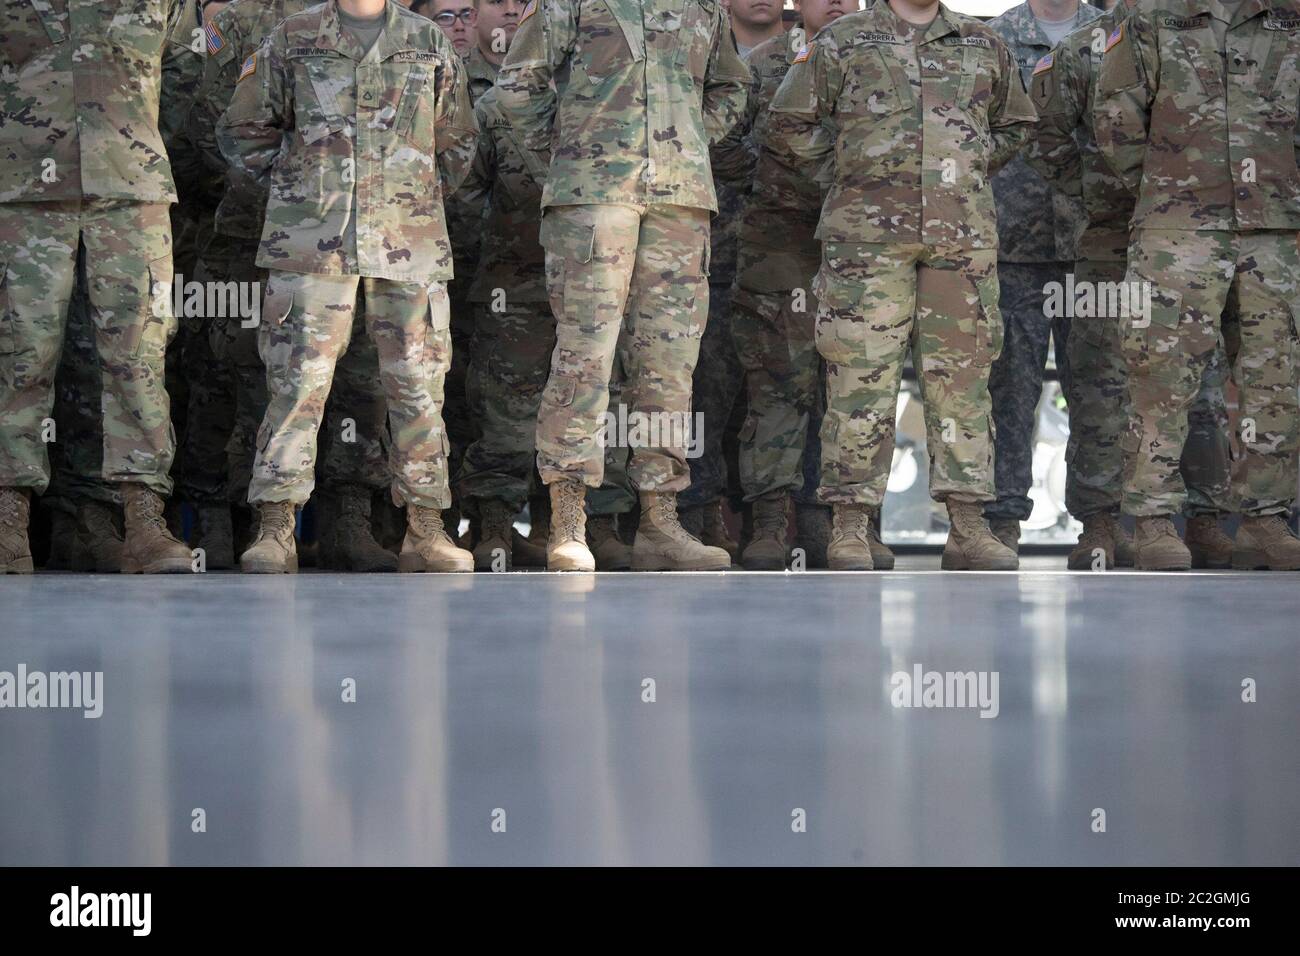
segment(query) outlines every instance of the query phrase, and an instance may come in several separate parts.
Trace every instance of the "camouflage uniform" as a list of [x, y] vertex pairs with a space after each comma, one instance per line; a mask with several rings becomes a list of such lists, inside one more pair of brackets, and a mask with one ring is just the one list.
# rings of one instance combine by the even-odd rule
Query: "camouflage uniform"
[[996, 217], [988, 176], [1014, 155], [1026, 139], [1035, 116], [1004, 43], [987, 27], [942, 6], [929, 26], [912, 28], [883, 2], [830, 23], [798, 56], [773, 100], [769, 147], [814, 171], [833, 154], [835, 171], [816, 234], [823, 244], [822, 266], [814, 283], [820, 304], [815, 330], [817, 346], [827, 363], [828, 410], [822, 430], [823, 462], [821, 497], [826, 503], [878, 507], [883, 500], [893, 452], [896, 400], [905, 354], [912, 350], [924, 399], [931, 463], [930, 490], [935, 499], [975, 502], [993, 499], [991, 430], [987, 378], [1002, 337], [996, 270]]
[[218, 126], [218, 142], [237, 175], [270, 191], [257, 265], [270, 269], [258, 337], [271, 399], [260, 431], [249, 501], [305, 503], [312, 489], [317, 434], [337, 360], [350, 339], [360, 290], [388, 404], [394, 503], [448, 508], [446, 437], [440, 415], [443, 380], [450, 356], [449, 311], [445, 282], [452, 274], [451, 250], [443, 214], [442, 190], [456, 188], [473, 158], [475, 129], [461, 64], [437, 25], [391, 2], [386, 6], [383, 31], [364, 55], [352, 35], [340, 29], [337, 0], [284, 19], [258, 51], [245, 61], [231, 104]]
[[[814, 320], [819, 305], [809, 287], [818, 269], [820, 250], [816, 236], [822, 189], [813, 177], [780, 161], [774, 153], [761, 149], [768, 128], [769, 104], [806, 39], [801, 26], [755, 47], [747, 59], [753, 77], [746, 122], [727, 137], [724, 148], [734, 152], [738, 176], [751, 184], [739, 230], [739, 264], [732, 304], [732, 334], [745, 378], [748, 409], [740, 435], [739, 468], [745, 500], [751, 501], [773, 492], [791, 491], [802, 504], [815, 504], [820, 475], [820, 447], [817, 434], [824, 411], [824, 366], [815, 344]], [[806, 480], [802, 459], [808, 466], [812, 480]]]
[[[267, 272], [255, 263], [266, 198], [262, 189], [228, 166], [217, 145], [216, 128], [234, 93], [240, 69], [281, 20], [317, 5], [319, 0], [237, 0], [214, 18], [207, 35], [207, 60], [204, 81], [189, 121], [189, 139], [206, 166], [204, 175], [217, 181], [207, 189], [217, 202], [213, 235], [204, 247], [193, 277], [201, 283], [266, 290]], [[357, 315], [347, 347], [338, 362], [326, 407], [318, 461], [323, 486], [350, 484], [374, 490], [388, 488], [392, 480], [386, 464], [387, 411], [379, 378], [377, 351], [366, 330], [363, 316]], [[207, 340], [215, 363], [230, 374], [234, 403], [226, 446], [226, 498], [239, 504], [247, 500], [258, 431], [268, 404], [266, 374], [258, 349], [258, 324], [244, 325], [244, 317], [230, 314], [207, 317]], [[342, 440], [349, 420], [355, 425], [355, 441]]]
[[[464, 456], [470, 444], [480, 437], [482, 410], [471, 406], [467, 393], [467, 378], [480, 307], [476, 301], [470, 299], [470, 290], [479, 264], [484, 230], [485, 194], [471, 196], [469, 192], [459, 190], [446, 198], [446, 214], [452, 243], [455, 278], [448, 285], [452, 315], [452, 364], [446, 378], [446, 400], [443, 413], [451, 448], [450, 463], [453, 475], [460, 473]], [[495, 85], [498, 67], [485, 57], [475, 42], [463, 58], [471, 105], [475, 105]]]
[[[600, 437], [616, 353], [626, 374], [627, 403], [633, 413], [667, 412], [685, 418], [690, 408], [691, 379], [707, 314], [710, 212], [717, 209], [707, 150], [741, 118], [748, 76], [734, 46], [725, 14], [717, 0], [543, 0], [528, 7], [499, 76], [500, 107], [522, 139], [535, 176], [544, 182], [541, 240], [546, 252], [547, 286], [557, 322], [557, 344], [538, 419], [538, 468], [546, 484], [571, 478], [599, 487], [605, 470]], [[629, 470], [634, 485], [642, 492], [678, 492], [689, 485], [685, 443], [673, 447], [633, 448]], [[569, 79], [558, 94], [550, 79], [563, 68]]]
[[1289, 6], [1246, 0], [1230, 12], [1212, 0], [1202, 0], [1169, 8], [1155, 4], [1132, 14], [1109, 33], [1099, 79], [1094, 119], [1100, 152], [1137, 199], [1128, 256], [1128, 282], [1150, 283], [1150, 323], [1124, 320], [1120, 332], [1127, 368], [1133, 421], [1127, 435], [1123, 511], [1143, 517], [1177, 513], [1187, 496], [1178, 466], [1188, 432], [1188, 409], [1223, 333], [1237, 372], [1243, 421], [1254, 424], [1254, 441], [1244, 441], [1246, 474], [1240, 510], [1253, 516], [1283, 513], [1295, 497], [1298, 414], [1294, 360], [1300, 202], [1300, 175], [1295, 160], [1297, 100], [1300, 95], [1300, 12]]
[[84, 246], [88, 296], [103, 380], [103, 476], [107, 481], [141, 483], [163, 496], [170, 492], [174, 440], [163, 379], [165, 350], [176, 329], [169, 294], [172, 275], [172, 241], [168, 207], [177, 197], [159, 124], [159, 102], [164, 96], [163, 63], [177, 52], [167, 40], [181, 25], [178, 0], [138, 0], [127, 12], [96, 0], [68, 0], [62, 3], [8, 3], [0, 14], [0, 201], [0, 485], [46, 489], [50, 472], [40, 423], [50, 412], [79, 249]]
[[[1068, 399], [1071, 387], [1067, 345], [1070, 323], [1068, 316], [1048, 317], [1044, 309], [1045, 289], [1052, 283], [1062, 283], [1076, 256], [1076, 238], [1082, 227], [1083, 212], [1077, 199], [1052, 188], [1018, 155], [992, 178], [999, 229], [998, 272], [1005, 335], [1001, 354], [990, 371], [989, 386], [996, 428], [995, 467], [996, 501], [984, 510], [989, 519], [1027, 520], [1033, 508], [1030, 498], [1035, 427], [1050, 339], [1054, 341], [1057, 374]], [[1028, 3], [1021, 3], [988, 23], [1007, 43], [1026, 89], [1035, 66], [1054, 46], [1039, 26]], [[1081, 2], [1075, 21], [1081, 25], [1095, 20], [1102, 12]]]
[[[1130, 218], [1136, 201], [1106, 164], [1097, 149], [1091, 114], [1104, 41], [1132, 8], [1122, 0], [1111, 11], [1071, 34], [1054, 54], [1039, 61], [1029, 87], [1040, 117], [1035, 136], [1025, 153], [1026, 160], [1060, 190], [1083, 201], [1088, 225], [1080, 238], [1074, 273], [1075, 285], [1123, 282], [1125, 276]], [[1119, 315], [1075, 317], [1067, 347], [1072, 376], [1069, 396], [1070, 432], [1067, 454], [1066, 506], [1080, 520], [1101, 512], [1116, 513], [1120, 510], [1123, 466], [1122, 438], [1129, 421], [1127, 373], [1120, 343]], [[1231, 469], [1224, 384], [1227, 368], [1220, 348], [1203, 371], [1201, 387], [1189, 411], [1189, 436], [1182, 455], [1182, 473], [1189, 493], [1185, 512], [1192, 515], [1234, 510], [1230, 493]]]

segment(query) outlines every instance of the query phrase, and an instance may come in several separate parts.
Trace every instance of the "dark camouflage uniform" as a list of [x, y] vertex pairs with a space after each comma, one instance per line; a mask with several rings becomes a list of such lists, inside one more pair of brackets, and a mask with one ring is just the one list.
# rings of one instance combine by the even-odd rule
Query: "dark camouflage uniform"
[[[1005, 329], [1001, 355], [991, 369], [989, 385], [996, 428], [995, 479], [997, 499], [984, 510], [989, 518], [1023, 520], [1029, 518], [1036, 412], [1041, 396], [1049, 344], [1053, 342], [1057, 375], [1068, 398], [1071, 386], [1067, 344], [1071, 321], [1066, 316], [1048, 317], [1044, 310], [1045, 289], [1052, 283], [1062, 283], [1076, 257], [1077, 235], [1082, 231], [1083, 211], [1078, 200], [1052, 188], [1018, 155], [992, 178], [997, 208], [999, 238], [998, 267], [1001, 310]], [[1021, 3], [988, 23], [1007, 43], [1026, 88], [1034, 66], [1053, 48], [1027, 3]], [[1076, 17], [1082, 25], [1100, 16], [1100, 10], [1081, 3]]]
[[912, 351], [924, 400], [931, 464], [930, 491], [937, 500], [987, 501], [993, 499], [991, 434], [987, 376], [1002, 337], [996, 273], [996, 216], [988, 179], [1026, 140], [1035, 116], [1004, 43], [985, 25], [941, 7], [929, 26], [912, 28], [883, 3], [832, 22], [799, 54], [772, 102], [770, 149], [813, 174], [833, 155], [833, 182], [823, 206], [817, 234], [822, 243], [822, 266], [815, 283], [820, 306], [816, 321], [816, 345], [827, 363], [827, 413], [823, 428], [822, 501], [880, 506], [890, 470], [898, 389], [905, 355]]

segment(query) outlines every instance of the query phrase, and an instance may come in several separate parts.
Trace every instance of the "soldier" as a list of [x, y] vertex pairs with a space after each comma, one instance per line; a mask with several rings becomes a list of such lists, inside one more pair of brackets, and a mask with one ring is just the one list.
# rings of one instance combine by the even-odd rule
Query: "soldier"
[[475, 17], [474, 4], [469, 0], [418, 0], [410, 6], [413, 11], [436, 22], [451, 43], [456, 53], [463, 58], [469, 54], [473, 45], [473, 25]]
[[[1122, 0], [1099, 19], [1071, 33], [1055, 52], [1044, 56], [1034, 69], [1030, 90], [1040, 116], [1035, 135], [1024, 155], [1030, 165], [1066, 194], [1083, 200], [1087, 220], [1073, 274], [1073, 287], [1093, 291], [1121, 287], [1125, 275], [1130, 218], [1136, 201], [1101, 158], [1096, 143], [1091, 116], [1104, 41], [1133, 6]], [[1068, 364], [1072, 372], [1068, 398], [1070, 418], [1066, 505], [1085, 527], [1067, 562], [1071, 570], [1091, 569], [1099, 551], [1107, 568], [1133, 564], [1132, 541], [1119, 521], [1123, 464], [1122, 437], [1129, 423], [1127, 376], [1120, 344], [1119, 314], [1074, 316], [1067, 344]], [[1206, 366], [1199, 394], [1189, 413], [1189, 435], [1180, 464], [1188, 491], [1186, 540], [1194, 567], [1228, 567], [1233, 542], [1218, 526], [1218, 512], [1229, 510], [1230, 459], [1223, 392], [1224, 362], [1219, 349]]]
[[[753, 505], [754, 533], [741, 558], [747, 570], [782, 570], [786, 565], [790, 498], [795, 498], [796, 544], [805, 550], [809, 567], [825, 567], [829, 532], [828, 508], [816, 501], [818, 480], [805, 481], [802, 462], [810, 461], [812, 474], [820, 478], [820, 449], [815, 436], [823, 413], [823, 364], [815, 346], [813, 328], [818, 305], [809, 288], [819, 266], [820, 251], [816, 234], [822, 187], [804, 170], [792, 167], [762, 147], [768, 130], [768, 106], [807, 38], [837, 18], [858, 8], [852, 0], [804, 0], [796, 5], [801, 21], [790, 32], [760, 44], [746, 58], [753, 77], [746, 122], [733, 131], [717, 152], [737, 152], [736, 176], [752, 186], [746, 199], [739, 234], [739, 264], [732, 304], [732, 335], [745, 378], [748, 412], [740, 434], [739, 465], [745, 499]], [[879, 539], [875, 522], [870, 536], [876, 568], [892, 567], [892, 554]]]
[[832, 22], [801, 50], [773, 100], [768, 148], [813, 173], [832, 160], [833, 179], [816, 233], [822, 244], [822, 266], [813, 285], [820, 303], [815, 332], [817, 347], [827, 363], [827, 414], [822, 426], [823, 466], [821, 496], [835, 511], [827, 563], [835, 570], [871, 569], [870, 518], [883, 500], [892, 458], [897, 395], [904, 358], [911, 349], [925, 405], [933, 497], [946, 503], [952, 524], [942, 563], [943, 569], [1014, 570], [1017, 554], [992, 535], [982, 515], [982, 504], [993, 499], [988, 371], [1002, 340], [996, 269], [996, 217], [988, 177], [1012, 157], [1026, 140], [1035, 116], [1004, 41], [979, 21], [953, 13], [938, 1], [889, 0]]
[[125, 514], [121, 569], [129, 573], [190, 572], [190, 550], [167, 530], [163, 513], [174, 449], [169, 402], [164, 386], [164, 352], [177, 327], [171, 306], [172, 239], [167, 207], [177, 198], [159, 123], [164, 61], [176, 53], [168, 38], [182, 27], [178, 0], [137, 0], [126, 18], [116, 5], [80, 0], [58, 4], [6, 4], [0, 12], [0, 273], [4, 283], [0, 308], [0, 571], [31, 572], [32, 564], [27, 533], [31, 494], [44, 492], [50, 477], [44, 440], [79, 251], [84, 246], [87, 290], [103, 378], [103, 476], [120, 487]]
[[1297, 273], [1300, 269], [1300, 177], [1294, 153], [1300, 68], [1300, 11], [1264, 0], [1247, 0], [1228, 8], [1212, 3], [1143, 6], [1114, 27], [1106, 41], [1093, 118], [1101, 154], [1137, 198], [1125, 282], [1150, 296], [1150, 307], [1122, 321], [1120, 333], [1127, 366], [1132, 419], [1126, 442], [1123, 510], [1137, 516], [1136, 567], [1151, 570], [1185, 570], [1193, 558], [1170, 520], [1188, 496], [1178, 467], [1188, 432], [1188, 410], [1222, 335], [1234, 360], [1241, 398], [1245, 485], [1241, 490], [1243, 515], [1231, 559], [1233, 568], [1300, 569], [1300, 542], [1285, 523], [1297, 489], [1298, 408], [1294, 362]]
[[[995, 501], [984, 510], [992, 532], [1007, 546], [1018, 551], [1021, 521], [1030, 518], [1034, 434], [1049, 345], [1054, 340], [1057, 374], [1068, 400], [1070, 393], [1070, 370], [1067, 359], [1068, 315], [1049, 316], [1045, 306], [1049, 289], [1062, 284], [1076, 257], [1076, 238], [1082, 227], [1083, 213], [1078, 200], [1052, 188], [1017, 155], [992, 178], [999, 233], [998, 274], [1004, 330], [1002, 350], [990, 371], [989, 386], [995, 423]], [[1074, 29], [1094, 21], [1102, 12], [1077, 0], [1027, 0], [988, 23], [1008, 45], [1026, 90], [1036, 64]]]
[[[723, 9], [715, 0], [531, 0], [499, 77], [499, 106], [524, 143], [535, 176], [545, 180], [541, 240], [545, 249], [548, 290], [557, 321], [557, 342], [538, 420], [538, 466], [553, 503], [547, 566], [553, 570], [594, 570], [594, 559], [585, 541], [584, 486], [599, 487], [604, 471], [602, 437], [616, 352], [626, 374], [627, 404], [615, 418], [630, 425], [621, 438], [631, 449], [629, 473], [640, 494], [642, 513], [633, 548], [632, 567], [642, 570], [724, 569], [731, 564], [726, 550], [703, 546], [680, 527], [675, 496], [690, 484], [682, 426], [688, 422], [691, 379], [707, 314], [709, 214], [717, 209], [707, 151], [741, 118], [748, 74], [736, 51]], [[558, 70], [569, 78], [559, 91], [550, 82]]]
[[270, 190], [257, 264], [270, 269], [258, 337], [271, 399], [261, 427], [249, 498], [258, 508], [258, 537], [240, 561], [245, 572], [295, 571], [294, 508], [307, 500], [312, 490], [316, 435], [336, 362], [351, 333], [360, 290], [388, 402], [394, 503], [407, 506], [408, 528], [398, 563], [402, 571], [469, 571], [473, 556], [457, 548], [443, 528], [441, 510], [449, 506], [445, 434], [441, 422], [442, 381], [449, 361], [449, 319], [445, 281], [451, 277], [451, 252], [443, 215], [442, 190], [456, 188], [472, 160], [476, 132], [461, 63], [442, 34], [430, 21], [384, 0], [332, 0], [285, 19], [243, 64], [233, 99], [217, 129], [221, 150], [240, 174]]
[[[692, 411], [702, 424], [696, 456], [690, 459], [691, 484], [679, 497], [679, 512], [683, 527], [707, 545], [725, 549], [734, 561], [740, 556], [737, 543], [730, 537], [723, 519], [722, 498], [738, 487], [738, 434], [744, 419], [743, 373], [731, 331], [731, 288], [735, 277], [739, 223], [749, 179], [729, 182], [726, 172], [718, 167], [715, 146], [713, 171], [718, 210], [711, 223], [709, 315], [701, 341], [699, 358], [693, 374]], [[731, 0], [727, 5], [738, 52], [744, 61], [754, 47], [770, 39], [785, 35], [779, 3], [774, 0]]]
[[[255, 263], [267, 196], [226, 163], [216, 142], [216, 124], [233, 97], [241, 67], [281, 20], [317, 4], [318, 0], [238, 0], [206, 24], [207, 60], [204, 81], [189, 120], [189, 137], [215, 183], [207, 188], [209, 204], [216, 207], [214, 230], [195, 270], [195, 279], [212, 288], [232, 288], [257, 303], [266, 284], [266, 271]], [[387, 412], [379, 379], [377, 351], [365, 328], [364, 315], [357, 313], [349, 343], [337, 365], [326, 409], [318, 458], [322, 496], [319, 563], [326, 568], [364, 572], [395, 571], [398, 557], [374, 540], [371, 513], [372, 498], [392, 485], [384, 450]], [[245, 315], [226, 308], [223, 314], [208, 317], [208, 336], [215, 363], [228, 370], [233, 380], [234, 418], [228, 433], [225, 498], [246, 507], [258, 429], [269, 404], [265, 369], [258, 351], [259, 314]], [[255, 533], [242, 508], [237, 508], [240, 527], [232, 548], [242, 553]], [[206, 518], [200, 509], [200, 529]]]

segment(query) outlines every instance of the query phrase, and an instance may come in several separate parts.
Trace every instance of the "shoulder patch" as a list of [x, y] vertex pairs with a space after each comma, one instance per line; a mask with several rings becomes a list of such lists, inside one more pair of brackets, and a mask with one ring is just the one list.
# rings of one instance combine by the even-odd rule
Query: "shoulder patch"
[[1124, 24], [1120, 22], [1108, 37], [1104, 48], [1103, 53], [1107, 52], [1122, 40], [1124, 35]]
[[1054, 62], [1054, 54], [1049, 52], [1040, 59], [1035, 66], [1033, 72], [1035, 76], [1048, 72], [1052, 69]]
[[214, 19], [209, 19], [205, 21], [204, 30], [208, 55], [212, 56], [217, 54], [226, 46], [226, 42]]
[[258, 55], [255, 51], [244, 61], [236, 82], [242, 82], [246, 77], [254, 75], [257, 69]]
[[808, 60], [815, 45], [815, 42], [809, 42], [800, 49], [794, 58], [793, 63], [802, 63]]
[[520, 26], [537, 11], [538, 0], [529, 0], [519, 20], [519, 24]]

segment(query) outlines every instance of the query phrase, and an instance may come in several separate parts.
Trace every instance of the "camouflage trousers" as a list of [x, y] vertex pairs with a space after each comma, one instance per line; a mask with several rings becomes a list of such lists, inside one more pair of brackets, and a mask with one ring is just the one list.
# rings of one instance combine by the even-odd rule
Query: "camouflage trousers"
[[[1066, 506], [1078, 520], [1102, 512], [1119, 512], [1121, 505], [1124, 456], [1123, 442], [1130, 420], [1127, 370], [1121, 344], [1119, 316], [1073, 318], [1067, 345], [1072, 376], [1068, 401], [1070, 432], [1067, 448]], [[1231, 491], [1232, 466], [1225, 389], [1228, 364], [1222, 348], [1217, 347], [1202, 369], [1199, 390], [1188, 411], [1188, 432], [1179, 467], [1188, 493], [1184, 512], [1190, 515], [1224, 513], [1236, 510]], [[1123, 261], [1079, 261], [1075, 267], [1075, 284], [1100, 288], [1102, 283], [1120, 283], [1125, 279], [1126, 265]]]
[[[529, 496], [545, 495], [535, 477], [537, 418], [556, 340], [556, 323], [548, 303], [515, 303], [497, 312], [487, 303], [479, 303], [479, 319], [472, 342], [472, 352], [466, 376], [466, 397], [477, 422], [478, 437], [469, 445], [457, 474], [456, 491], [462, 500], [501, 499], [518, 511]], [[617, 514], [632, 511], [637, 499], [626, 474], [627, 449], [606, 448], [602, 487], [588, 490], [586, 507], [591, 514]], [[620, 394], [622, 376], [617, 361], [610, 385], [615, 394]]]
[[1063, 283], [1070, 266], [1065, 262], [1029, 263], [998, 262], [999, 303], [1004, 325], [1002, 351], [990, 370], [989, 387], [996, 430], [995, 453], [995, 476], [996, 500], [984, 509], [988, 518], [1026, 520], [1034, 507], [1028, 493], [1033, 483], [1032, 469], [1037, 408], [1041, 397], [1050, 342], [1055, 344], [1055, 361], [1063, 392], [1070, 393], [1070, 371], [1067, 346], [1071, 319], [1064, 316], [1049, 318], [1044, 306], [1049, 283]]
[[[322, 486], [357, 485], [374, 490], [389, 488], [392, 479], [387, 462], [387, 408], [379, 378], [378, 357], [374, 343], [365, 330], [364, 310], [355, 312], [351, 338], [335, 368], [319, 439], [318, 470]], [[225, 447], [226, 497], [235, 504], [247, 501], [259, 429], [269, 403], [266, 372], [258, 348], [258, 319], [229, 314], [207, 319], [208, 343], [215, 362], [230, 377], [233, 397]], [[198, 282], [220, 284], [233, 283], [256, 290], [265, 290], [268, 272], [255, 266], [257, 240], [215, 235], [205, 247], [195, 271]]]
[[823, 455], [820, 499], [825, 503], [882, 505], [892, 462], [898, 392], [906, 355], [910, 349], [924, 407], [930, 463], [929, 489], [935, 500], [991, 501], [993, 497], [992, 420], [988, 387], [989, 368], [1000, 350], [1003, 328], [999, 310], [995, 250], [933, 250], [920, 244], [871, 244], [823, 243], [823, 264], [813, 285], [820, 302], [815, 328], [816, 345], [827, 364], [827, 410], [821, 433]]
[[[451, 318], [452, 360], [445, 380], [445, 401], [443, 412], [450, 448], [449, 466], [452, 474], [459, 474], [467, 449], [480, 435], [480, 411], [474, 407], [469, 394], [469, 365], [479, 309], [478, 304], [469, 302], [467, 296], [470, 283], [468, 278], [454, 280], [448, 284]], [[462, 269], [457, 265], [457, 275], [472, 275], [472, 269]]]
[[78, 249], [85, 247], [86, 287], [103, 381], [103, 478], [109, 482], [139, 482], [166, 496], [171, 491], [170, 471], [175, 445], [164, 378], [164, 353], [177, 328], [169, 295], [172, 275], [172, 238], [167, 205], [114, 201], [72, 201], [0, 205], [0, 274], [4, 278], [0, 304], [0, 485], [46, 490], [50, 474], [43, 424], [54, 408], [54, 386], [77, 269]]
[[679, 507], [694, 507], [712, 503], [725, 496], [741, 493], [738, 460], [740, 431], [744, 421], [744, 371], [741, 366], [732, 332], [731, 287], [710, 284], [708, 319], [701, 339], [698, 360], [692, 376], [692, 423], [700, 423], [700, 433], [692, 435], [695, 457], [688, 459], [691, 484], [678, 498]]
[[737, 284], [732, 301], [732, 334], [744, 375], [747, 397], [747, 415], [739, 437], [739, 472], [746, 502], [774, 491], [791, 492], [800, 503], [815, 504], [820, 477], [820, 440], [817, 433], [825, 411], [824, 381], [825, 367], [814, 340], [818, 300], [806, 289], [757, 293]]
[[339, 358], [349, 346], [358, 307], [363, 308], [365, 325], [376, 349], [379, 374], [387, 401], [393, 502], [401, 507], [412, 503], [441, 510], [450, 507], [447, 458], [448, 442], [441, 416], [444, 381], [451, 353], [449, 302], [444, 282], [417, 283], [352, 276], [308, 275], [270, 270], [259, 328], [259, 350], [265, 366], [270, 401], [258, 435], [258, 445], [249, 492], [249, 502], [278, 501], [307, 502], [313, 488], [318, 436]]
[[[593, 489], [602, 483], [606, 450], [601, 446], [611, 399], [610, 387], [616, 353], [625, 372], [621, 416], [625, 421], [688, 421], [693, 373], [708, 312], [709, 211], [675, 206], [604, 204], [551, 207], [544, 212], [540, 239], [545, 250], [548, 292], [557, 322], [557, 342], [538, 417], [538, 470], [546, 485], [563, 478], [580, 479]], [[631, 443], [628, 471], [633, 485], [641, 491], [683, 491], [690, 483], [683, 429], [659, 428], [660, 442]]]
[[1223, 336], [1239, 387], [1244, 455], [1242, 477], [1237, 489], [1243, 514], [1286, 513], [1297, 493], [1297, 450], [1300, 445], [1300, 399], [1297, 395], [1295, 370], [1297, 287], [1300, 264], [1296, 233], [1139, 230], [1131, 237], [1127, 281], [1150, 289], [1150, 318], [1121, 320], [1121, 344], [1127, 364], [1132, 416], [1125, 438], [1124, 513], [1142, 516], [1176, 514], [1188, 498], [1179, 465], [1188, 435], [1188, 413], [1200, 386], [1205, 366], [1213, 357]]

